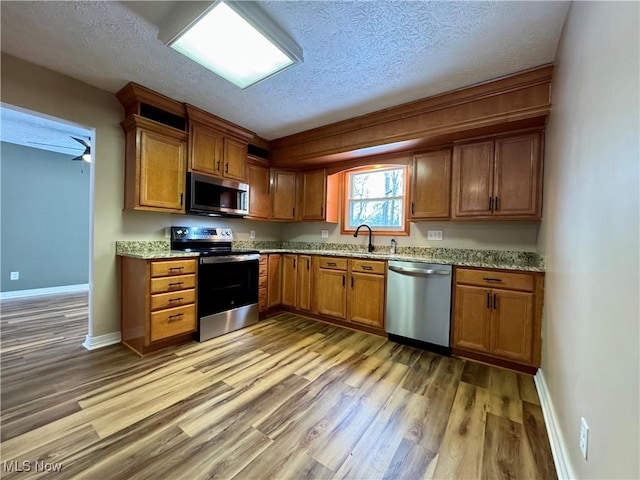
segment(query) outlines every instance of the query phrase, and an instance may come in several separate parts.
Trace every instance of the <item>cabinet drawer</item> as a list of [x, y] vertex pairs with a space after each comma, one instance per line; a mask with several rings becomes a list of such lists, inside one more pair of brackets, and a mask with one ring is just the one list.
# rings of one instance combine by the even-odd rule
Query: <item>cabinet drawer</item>
[[171, 308], [195, 303], [195, 289], [190, 289], [188, 290], [182, 290], [173, 292], [151, 295], [151, 310], [153, 311], [167, 308]]
[[260, 288], [266, 288], [268, 285], [268, 277], [266, 276], [260, 276], [258, 282], [259, 289]]
[[351, 272], [359, 272], [380, 274], [384, 274], [386, 269], [385, 262], [378, 261], [360, 260], [350, 260], [351, 264]]
[[463, 268], [458, 268], [456, 271], [456, 282], [460, 284], [465, 284], [506, 289], [518, 290], [532, 292], [534, 285], [534, 280], [533, 275], [522, 273], [513, 273], [490, 271], [479, 270]]
[[195, 274], [190, 275], [172, 276], [173, 277], [153, 278], [151, 280], [151, 294], [169, 292], [193, 288], [195, 287]]
[[342, 258], [324, 257], [319, 258], [319, 266], [320, 268], [340, 270], [347, 270], [347, 259]]
[[159, 277], [171, 275], [178, 275], [195, 273], [196, 269], [196, 259], [188, 259], [186, 260], [160, 261], [151, 262], [151, 277]]
[[162, 310], [151, 314], [150, 341], [156, 341], [171, 337], [176, 335], [194, 332], [196, 329], [195, 304], [186, 306]]

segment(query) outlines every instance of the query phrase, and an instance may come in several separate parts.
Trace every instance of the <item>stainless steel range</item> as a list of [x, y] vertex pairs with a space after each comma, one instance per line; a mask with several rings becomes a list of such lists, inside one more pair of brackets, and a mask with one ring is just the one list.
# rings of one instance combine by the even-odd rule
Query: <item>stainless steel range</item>
[[258, 288], [259, 252], [254, 250], [232, 250], [233, 232], [228, 228], [194, 227], [171, 227], [171, 249], [199, 253], [198, 281], [197, 287], [198, 328], [195, 338], [201, 342], [253, 324], [258, 323]]

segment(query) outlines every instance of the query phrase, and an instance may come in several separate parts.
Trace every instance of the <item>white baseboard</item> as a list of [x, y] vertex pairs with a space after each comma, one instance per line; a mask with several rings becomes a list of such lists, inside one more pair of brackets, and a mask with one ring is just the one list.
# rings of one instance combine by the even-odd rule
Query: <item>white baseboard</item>
[[538, 369], [537, 373], [534, 377], [534, 381], [536, 385], [541, 403], [541, 407], [545, 421], [549, 437], [550, 445], [557, 473], [559, 479], [576, 479], [568, 457], [566, 447], [559, 426], [543, 373], [542, 369]]
[[52, 287], [24, 290], [4, 292], [0, 292], [0, 299], [3, 300], [8, 299], [29, 297], [56, 294], [89, 291], [89, 283], [86, 284], [68, 285], [64, 286]]
[[93, 350], [116, 344], [121, 343], [121, 332], [113, 332], [107, 334], [94, 337], [90, 335], [86, 335], [86, 338], [82, 345], [88, 350]]

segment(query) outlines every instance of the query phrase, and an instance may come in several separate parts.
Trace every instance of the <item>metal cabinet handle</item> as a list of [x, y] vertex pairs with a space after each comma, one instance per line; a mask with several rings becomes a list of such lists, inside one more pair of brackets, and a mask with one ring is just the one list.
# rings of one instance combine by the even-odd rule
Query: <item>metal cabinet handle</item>
[[180, 193], [180, 204], [181, 208], [183, 204], [183, 198], [184, 194], [182, 193]]
[[214, 170], [219, 171], [220, 171], [220, 161], [219, 159], [216, 163], [216, 169]]
[[185, 314], [181, 313], [177, 313], [179, 314], [174, 314], [169, 316], [168, 318], [168, 322], [170, 323], [179, 319]]
[[327, 265], [330, 266], [335, 266], [333, 267], [337, 266], [337, 263], [333, 262], [327, 262]]
[[483, 277], [483, 280], [490, 282], [502, 282], [502, 279], [498, 278], [488, 277]]
[[494, 292], [493, 299], [493, 309], [496, 310], [497, 310], [497, 296]]
[[413, 216], [414, 212], [414, 202], [411, 202], [411, 213]]
[[490, 309], [491, 307], [491, 300], [490, 293], [487, 293], [487, 309]]
[[345, 287], [346, 283], [346, 279], [344, 274], [342, 277], [342, 286]]
[[492, 212], [493, 210], [493, 197], [489, 197], [489, 211]]
[[374, 268], [368, 265], [363, 265], [362, 264], [361, 269], [370, 271]]
[[179, 297], [175, 298], [172, 298], [168, 300], [168, 303], [176, 302], [181, 301], [185, 298], [183, 297]]
[[181, 267], [169, 267], [168, 271], [183, 270], [184, 268], [184, 266], [179, 266]]
[[310, 261], [311, 260], [307, 259], [307, 270], [311, 269], [310, 268]]
[[496, 213], [498, 211], [499, 207], [499, 197], [497, 196], [496, 195], [494, 205]]
[[297, 260], [294, 256], [293, 263], [293, 268], [296, 269], [296, 260]]
[[184, 282], [180, 281], [180, 282], [169, 283], [168, 285], [169, 287], [173, 287], [183, 285]]
[[354, 277], [351, 277], [351, 287], [353, 290], [354, 286]]
[[225, 164], [225, 173], [228, 173], [229, 169], [229, 165], [227, 161]]

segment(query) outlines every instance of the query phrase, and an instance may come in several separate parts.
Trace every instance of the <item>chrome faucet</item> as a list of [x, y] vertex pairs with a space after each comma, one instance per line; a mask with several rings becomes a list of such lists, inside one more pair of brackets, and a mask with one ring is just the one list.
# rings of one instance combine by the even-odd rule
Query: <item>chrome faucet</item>
[[360, 229], [360, 228], [365, 227], [369, 230], [369, 235], [368, 252], [373, 252], [374, 248], [372, 244], [372, 230], [368, 225], [364, 224], [362, 224], [357, 227], [355, 231], [354, 236], [356, 238], [358, 237], [358, 233]]

